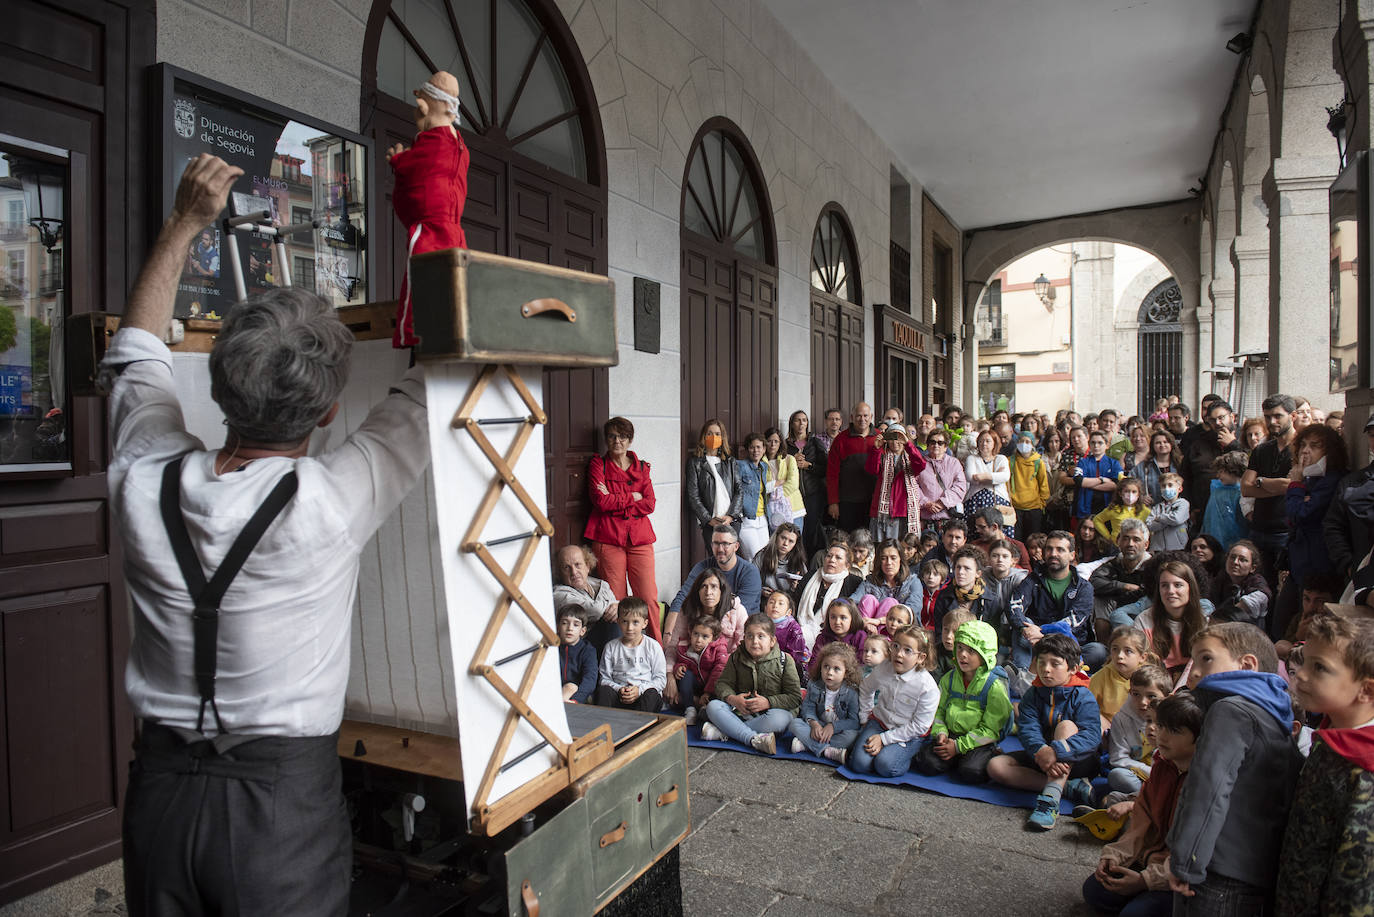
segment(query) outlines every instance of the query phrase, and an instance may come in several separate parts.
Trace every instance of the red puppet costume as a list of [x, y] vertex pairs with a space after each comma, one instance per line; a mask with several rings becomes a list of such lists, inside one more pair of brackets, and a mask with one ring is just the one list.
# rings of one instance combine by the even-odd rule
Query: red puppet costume
[[[466, 246], [464, 233], [460, 224], [466, 196], [469, 152], [453, 123], [457, 117], [457, 82], [450, 74], [437, 73], [417, 91], [416, 123], [421, 128], [411, 149], [394, 147], [388, 158], [395, 177], [393, 204], [397, 216], [407, 228], [408, 258], [419, 253]], [[413, 308], [408, 266], [400, 291], [393, 345], [397, 349], [414, 346], [418, 341], [413, 330]]]

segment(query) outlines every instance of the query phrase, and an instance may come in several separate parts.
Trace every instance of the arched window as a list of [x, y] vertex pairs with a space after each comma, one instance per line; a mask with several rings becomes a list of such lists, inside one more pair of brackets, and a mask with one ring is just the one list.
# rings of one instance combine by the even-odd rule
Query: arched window
[[403, 101], [436, 70], [452, 72], [460, 83], [460, 114], [465, 128], [557, 170], [585, 181], [589, 180], [589, 153], [582, 123], [585, 104], [573, 92], [550, 31], [522, 0], [494, 0], [490, 2], [435, 3], [422, 0], [395, 0], [383, 23], [377, 60], [377, 89]]
[[1138, 334], [1139, 412], [1141, 416], [1149, 416], [1157, 399], [1182, 393], [1182, 325], [1180, 321], [1182, 298], [1180, 287], [1176, 280], [1170, 277], [1155, 286], [1143, 300], [1138, 314], [1139, 330]]
[[760, 206], [760, 195], [738, 141], [721, 130], [711, 130], [701, 137], [688, 168], [683, 217], [686, 229], [728, 246], [748, 258], [771, 263], [771, 246], [764, 212]]
[[[859, 268], [850, 224], [840, 204], [831, 202], [822, 209], [813, 232], [810, 263], [811, 301], [811, 386], [813, 425], [818, 425], [825, 409], [838, 406], [845, 411], [863, 396], [864, 326]], [[913, 405], [892, 403], [878, 410], [896, 406], [907, 412]], [[900, 374], [905, 372], [904, 367], [895, 367]], [[880, 397], [884, 397], [880, 383]]]
[[848, 225], [837, 205], [831, 205], [822, 212], [813, 235], [811, 255], [811, 286], [838, 298], [857, 304], [862, 304], [856, 256]]

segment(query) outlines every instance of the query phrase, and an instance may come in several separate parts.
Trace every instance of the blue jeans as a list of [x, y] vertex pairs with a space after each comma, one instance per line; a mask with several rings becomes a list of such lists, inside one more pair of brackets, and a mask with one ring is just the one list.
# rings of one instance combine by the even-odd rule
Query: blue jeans
[[688, 706], [695, 706], [695, 698], [699, 692], [696, 682], [696, 677], [692, 671], [687, 670], [681, 678], [677, 679], [678, 697], [678, 702], [671, 707], [675, 712], [684, 713]]
[[1139, 793], [1143, 782], [1131, 769], [1119, 767], [1112, 767], [1108, 773], [1107, 777], [1110, 790], [1134, 795]]
[[1259, 887], [1212, 872], [1203, 883], [1192, 885], [1193, 898], [1174, 893], [1173, 914], [1179, 917], [1266, 917], [1273, 913], [1272, 895]]
[[823, 751], [827, 747], [842, 749], [847, 749], [851, 748], [859, 734], [859, 730], [848, 730], [835, 732], [828, 743], [821, 743], [812, 738], [810, 724], [799, 718], [793, 718], [790, 728], [791, 734], [802, 742], [805, 747], [814, 755], [821, 756]]
[[1124, 917], [1169, 917], [1173, 909], [1172, 891], [1145, 891], [1132, 895], [1123, 895], [1105, 888], [1097, 879], [1095, 875], [1090, 875], [1084, 882], [1082, 893], [1084, 901], [1097, 912], [1124, 915]]
[[875, 719], [871, 719], [860, 731], [851, 749], [847, 763], [853, 770], [863, 773], [870, 772], [883, 777], [896, 777], [908, 771], [914, 758], [928, 740], [923, 737], [914, 738], [908, 742], [884, 745], [877, 755], [870, 755], [864, 747], [870, 737], [886, 731]]
[[786, 733], [793, 719], [793, 713], [785, 709], [771, 708], [760, 714], [744, 717], [740, 717], [724, 700], [714, 699], [707, 705], [706, 714], [710, 722], [729, 738], [742, 744], [749, 745], [754, 735], [766, 733]]

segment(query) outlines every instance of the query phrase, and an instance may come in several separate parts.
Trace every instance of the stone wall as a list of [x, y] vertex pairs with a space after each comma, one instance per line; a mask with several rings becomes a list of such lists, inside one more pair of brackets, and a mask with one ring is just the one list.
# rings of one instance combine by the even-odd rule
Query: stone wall
[[[759, 0], [685, 0], [656, 4], [639, 0], [557, 0], [591, 75], [605, 135], [609, 175], [609, 274], [616, 281], [621, 363], [610, 371], [610, 411], [631, 418], [637, 429], [635, 449], [655, 467], [660, 585], [666, 592], [679, 579], [680, 459], [680, 188], [693, 138], [705, 120], [722, 115], [738, 125], [760, 162], [778, 241], [779, 349], [778, 405], [781, 416], [810, 403], [809, 249], [818, 216], [826, 203], [837, 201], [853, 221], [865, 305], [865, 392], [871, 399], [874, 376], [872, 303], [889, 301], [890, 176], [894, 166], [911, 183], [913, 196], [922, 193], [910, 164], [901, 163]], [[365, 0], [161, 0], [159, 10], [158, 58], [356, 131], [364, 34], [373, 3]], [[662, 352], [653, 356], [633, 350], [632, 279], [638, 275], [662, 284]], [[941, 229], [955, 254], [957, 300], [959, 230], [942, 217]], [[913, 287], [920, 290], [921, 259], [913, 253]], [[920, 238], [922, 214], [912, 213], [912, 239]], [[956, 354], [954, 396], [961, 390]]]

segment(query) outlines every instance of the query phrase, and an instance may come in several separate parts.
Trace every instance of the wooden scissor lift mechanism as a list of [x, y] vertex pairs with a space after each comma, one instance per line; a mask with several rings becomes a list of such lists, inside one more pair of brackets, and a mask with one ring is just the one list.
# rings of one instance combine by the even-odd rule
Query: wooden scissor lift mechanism
[[[610, 727], [605, 725], [582, 737], [566, 743], [531, 707], [528, 701], [546, 653], [560, 642], [554, 629], [519, 587], [539, 550], [542, 538], [552, 538], [553, 525], [513, 472], [536, 427], [547, 423], [547, 416], [512, 364], [487, 364], [476, 377], [450, 423], [451, 429], [466, 431], [495, 470], [461, 543], [462, 551], [476, 555], [502, 589], [469, 666], [469, 673], [483, 679], [510, 705], [473, 799], [472, 826], [494, 835], [613, 755]], [[497, 775], [546, 748], [551, 748], [559, 755], [559, 763], [513, 792], [488, 805], [488, 799]], [[526, 416], [479, 419], [471, 416], [486, 389], [499, 375], [503, 373], [529, 412]], [[531, 646], [500, 659], [487, 660], [513, 606], [517, 606], [537, 629], [541, 637]], [[503, 493], [508, 487], [532, 520], [532, 530], [482, 541], [482, 535]], [[505, 759], [521, 718], [540, 734], [542, 740], [509, 760]], [[483, 426], [519, 425], [507, 452], [502, 456], [485, 433]], [[511, 570], [504, 569], [489, 548], [520, 541], [525, 542]], [[515, 688], [500, 672], [522, 659], [528, 660]]]

